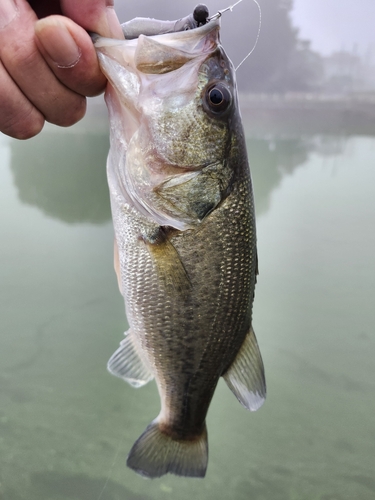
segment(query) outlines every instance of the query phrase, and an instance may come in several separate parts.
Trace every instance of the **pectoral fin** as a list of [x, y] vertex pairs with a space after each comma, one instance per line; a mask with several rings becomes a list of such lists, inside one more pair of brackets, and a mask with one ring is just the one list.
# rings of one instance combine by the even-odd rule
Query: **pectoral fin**
[[266, 387], [263, 363], [255, 335], [251, 328], [245, 339], [241, 348], [232, 364], [223, 376], [228, 386], [243, 406], [250, 411], [255, 411], [262, 406], [266, 397]]
[[142, 358], [133, 333], [129, 330], [125, 335], [125, 337], [121, 342], [119, 347], [112, 356], [108, 362], [107, 367], [110, 373], [124, 380], [134, 387], [140, 387], [151, 381], [154, 377], [147, 364]]
[[142, 238], [146, 243], [151, 256], [155, 263], [156, 270], [159, 277], [167, 287], [171, 287], [175, 293], [184, 294], [190, 293], [191, 289], [191, 283], [188, 275], [182, 262], [178, 252], [169, 239], [169, 236], [163, 228], [159, 228], [159, 231], [156, 236], [152, 238], [144, 236]]

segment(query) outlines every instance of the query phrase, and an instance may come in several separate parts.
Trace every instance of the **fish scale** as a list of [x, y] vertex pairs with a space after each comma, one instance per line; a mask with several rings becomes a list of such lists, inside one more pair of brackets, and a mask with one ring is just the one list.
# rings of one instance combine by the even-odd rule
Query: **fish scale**
[[[142, 35], [123, 41], [96, 38], [95, 44], [102, 69], [109, 79], [106, 99], [109, 109], [111, 128], [111, 144], [107, 168], [118, 261], [116, 267], [130, 328], [108, 365], [109, 371], [137, 388], [155, 378], [161, 401], [161, 412], [135, 443], [128, 457], [127, 465], [144, 477], [157, 477], [169, 473], [200, 478], [205, 475], [208, 457], [206, 415], [218, 381], [221, 375], [243, 406], [252, 411], [260, 408], [266, 394], [263, 364], [252, 327], [252, 309], [257, 270], [256, 231], [251, 179], [238, 104], [234, 70], [219, 42], [219, 19], [189, 31], [146, 37]], [[128, 82], [132, 92], [125, 90]]]

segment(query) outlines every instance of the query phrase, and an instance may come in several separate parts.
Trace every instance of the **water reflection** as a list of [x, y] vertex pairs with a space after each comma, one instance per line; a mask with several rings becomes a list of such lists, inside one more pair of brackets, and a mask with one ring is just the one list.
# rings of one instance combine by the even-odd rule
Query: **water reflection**
[[292, 172], [307, 159], [307, 155], [312, 148], [312, 143], [308, 140], [300, 138], [286, 139], [282, 140], [276, 138], [268, 139], [251, 138], [247, 140], [247, 146], [249, 161], [253, 179], [255, 195], [257, 214], [265, 213], [269, 207], [271, 193], [280, 183], [283, 176]]
[[92, 223], [102, 223], [110, 219], [109, 199], [105, 171], [106, 158], [109, 146], [108, 134], [98, 133], [86, 133], [69, 131], [59, 132], [46, 130], [43, 134], [27, 142], [11, 141], [11, 166], [20, 201], [39, 208], [47, 215], [61, 220], [68, 223], [87, 222]]
[[[197, 481], [167, 476], [159, 480], [145, 481], [126, 468], [126, 455], [135, 440], [160, 408], [155, 384], [135, 390], [106, 373], [105, 362], [117, 347], [126, 327], [123, 304], [112, 268], [112, 233], [104, 165], [108, 146], [105, 133], [84, 133], [74, 128], [74, 133], [64, 131], [59, 136], [47, 129], [37, 140], [27, 142], [3, 141], [0, 192], [0, 226], [1, 230], [0, 261], [0, 500], [97, 500], [109, 473], [109, 481], [101, 499], [214, 500], [373, 500], [375, 485], [373, 480], [374, 436], [375, 351], [374, 314], [375, 264], [374, 139], [358, 137], [254, 137], [247, 139], [257, 201], [260, 268], [254, 312], [256, 330], [266, 365], [269, 398], [263, 409], [253, 415], [243, 410], [223, 382], [219, 384], [208, 417], [210, 460], [206, 480]], [[92, 173], [96, 180], [95, 190], [91, 185]], [[61, 200], [54, 207], [53, 198]]]
[[312, 152], [316, 152], [323, 156], [335, 156], [343, 152], [347, 138], [323, 136], [307, 136], [303, 137], [295, 136], [293, 137], [278, 137], [262, 138], [252, 137], [247, 139], [247, 147], [250, 166], [252, 174], [254, 187], [257, 213], [259, 215], [265, 213], [269, 208], [271, 194], [279, 185], [284, 177], [292, 174], [296, 169], [304, 164]]

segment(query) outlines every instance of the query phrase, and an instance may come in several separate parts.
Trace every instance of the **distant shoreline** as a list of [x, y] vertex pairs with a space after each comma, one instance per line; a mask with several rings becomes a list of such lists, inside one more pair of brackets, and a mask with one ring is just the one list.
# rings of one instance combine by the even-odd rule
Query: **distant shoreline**
[[308, 134], [375, 135], [375, 93], [362, 93], [339, 95], [300, 93], [288, 93], [286, 94], [242, 94], [239, 98], [243, 122], [247, 133], [256, 135], [275, 134], [279, 135]]
[[[286, 136], [326, 134], [331, 135], [360, 135], [375, 136], [375, 93], [369, 93], [341, 95], [289, 93], [284, 95], [280, 94], [240, 94], [239, 99], [243, 122], [247, 135], [256, 136], [265, 136], [269, 135]], [[103, 131], [109, 130], [108, 116], [103, 96], [89, 99], [87, 115], [81, 124], [85, 127], [81, 130], [93, 129]]]

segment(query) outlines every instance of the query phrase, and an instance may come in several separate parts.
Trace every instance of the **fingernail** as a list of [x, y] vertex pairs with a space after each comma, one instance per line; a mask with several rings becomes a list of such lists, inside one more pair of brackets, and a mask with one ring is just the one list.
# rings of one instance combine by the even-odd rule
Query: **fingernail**
[[17, 8], [15, 2], [12, 0], [0, 0], [0, 29], [4, 28], [16, 17], [17, 13]]
[[81, 58], [81, 52], [74, 39], [64, 24], [55, 19], [46, 18], [38, 21], [35, 25], [35, 32], [39, 41], [48, 55], [59, 68], [70, 68], [75, 66]]
[[124, 37], [121, 26], [116, 13], [113, 7], [109, 6], [106, 9], [106, 14], [108, 25], [108, 27], [111, 33], [111, 36], [122, 39]]
[[94, 26], [90, 28], [90, 31], [94, 31], [100, 35], [104, 37], [110, 37], [122, 39], [124, 38], [122, 30], [114, 8], [112, 6], [108, 6], [103, 10], [102, 10], [99, 18], [97, 18]]

